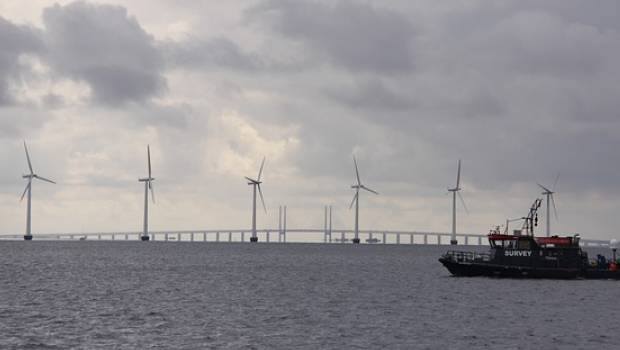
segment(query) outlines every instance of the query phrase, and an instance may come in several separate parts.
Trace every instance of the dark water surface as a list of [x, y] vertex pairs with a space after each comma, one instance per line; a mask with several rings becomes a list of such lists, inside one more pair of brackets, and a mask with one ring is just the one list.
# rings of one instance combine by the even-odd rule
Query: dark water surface
[[447, 247], [369, 245], [180, 243], [148, 242], [34, 242], [0, 242], [0, 349], [65, 349], [70, 348], [99, 349], [196, 349], [211, 348], [234, 349], [354, 349], [620, 349], [620, 281], [503, 280], [484, 278], [452, 278], [436, 259]]

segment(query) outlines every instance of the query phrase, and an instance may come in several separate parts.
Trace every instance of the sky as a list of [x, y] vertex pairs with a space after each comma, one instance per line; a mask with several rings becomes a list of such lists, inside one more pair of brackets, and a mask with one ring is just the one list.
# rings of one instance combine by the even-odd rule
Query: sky
[[[353, 229], [354, 212], [349, 210], [355, 179], [353, 156], [357, 157], [363, 183], [381, 194], [360, 194], [360, 229], [450, 232], [452, 199], [447, 190], [455, 185], [457, 162], [462, 159], [462, 192], [469, 214], [458, 204], [458, 232], [481, 234], [511, 218], [525, 216], [534, 199], [542, 196], [538, 183], [551, 187], [559, 173], [555, 197], [558, 215], [551, 223], [553, 233], [575, 234], [592, 239], [618, 238], [615, 220], [620, 210], [620, 84], [616, 83], [620, 74], [620, 3], [616, 1], [538, 0], [435, 1], [431, 0], [338, 1], [266, 0], [208, 1], [180, 0], [75, 1], [1, 0], [0, 11], [0, 234], [24, 233], [26, 202], [20, 200], [28, 170], [22, 142], [27, 141], [35, 172], [58, 183], [38, 182], [33, 185], [33, 232], [141, 231], [144, 186], [136, 180], [147, 175], [146, 146], [151, 148], [156, 203], [150, 207], [151, 230], [243, 229], [251, 226], [252, 189], [243, 176], [256, 177], [262, 158], [266, 157], [263, 190], [268, 213], [258, 213], [258, 228], [277, 228], [279, 205], [287, 205], [289, 228], [322, 228], [324, 205], [334, 206], [334, 228]], [[545, 209], [543, 204], [539, 232], [544, 232]]]

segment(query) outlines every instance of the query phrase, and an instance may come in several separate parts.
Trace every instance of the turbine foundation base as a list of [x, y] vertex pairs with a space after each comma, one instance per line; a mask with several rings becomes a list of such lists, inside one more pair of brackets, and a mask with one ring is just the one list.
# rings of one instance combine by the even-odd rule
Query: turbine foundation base
[[141, 236], [141, 241], [149, 241], [150, 239], [150, 237], [148, 236]]
[[32, 240], [32, 235], [24, 235], [24, 237], [23, 237], [25, 241], [29, 241]]
[[450, 242], [451, 245], [457, 245], [458, 243], [458, 241], [454, 239], [453, 238]]
[[254, 243], [258, 242], [258, 237], [250, 237], [250, 242]]
[[353, 238], [352, 241], [353, 244], [360, 244], [360, 238]]

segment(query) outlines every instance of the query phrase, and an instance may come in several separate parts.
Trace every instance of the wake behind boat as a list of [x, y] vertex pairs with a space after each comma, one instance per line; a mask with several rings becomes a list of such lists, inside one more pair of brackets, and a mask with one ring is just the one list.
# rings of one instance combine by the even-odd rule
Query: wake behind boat
[[[596, 261], [590, 261], [587, 253], [582, 250], [579, 244], [579, 235], [561, 237], [557, 236], [547, 237], [535, 237], [533, 233], [537, 222], [537, 211], [540, 206], [541, 200], [537, 199], [531, 207], [529, 215], [525, 218], [523, 230], [515, 230], [514, 234], [501, 233], [498, 227], [490, 232], [488, 236], [490, 247], [489, 253], [484, 253], [457, 251], [449, 251], [438, 260], [455, 276], [481, 276], [514, 278], [595, 279], [620, 279], [620, 274], [616, 257], [616, 251], [614, 247], [612, 260], [598, 254]], [[521, 234], [525, 229], [525, 235]]]

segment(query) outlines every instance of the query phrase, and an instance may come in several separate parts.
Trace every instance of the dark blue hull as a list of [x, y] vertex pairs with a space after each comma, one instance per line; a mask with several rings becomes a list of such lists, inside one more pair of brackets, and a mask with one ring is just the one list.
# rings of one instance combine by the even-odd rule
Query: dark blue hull
[[620, 272], [590, 268], [561, 268], [557, 267], [551, 268], [523, 266], [516, 266], [504, 265], [482, 262], [470, 262], [466, 261], [462, 262], [455, 261], [443, 257], [438, 260], [455, 276], [470, 277], [481, 276], [503, 278], [527, 278], [550, 279], [620, 279]]

